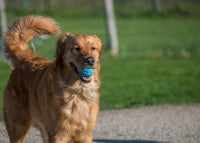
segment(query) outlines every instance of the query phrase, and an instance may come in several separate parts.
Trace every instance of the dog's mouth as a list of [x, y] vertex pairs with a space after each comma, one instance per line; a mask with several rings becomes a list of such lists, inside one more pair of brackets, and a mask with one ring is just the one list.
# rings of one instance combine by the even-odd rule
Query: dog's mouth
[[70, 63], [70, 64], [72, 68], [76, 73], [78, 75], [82, 82], [87, 83], [89, 83], [91, 80], [91, 76], [84, 76], [78, 68], [71, 62]]

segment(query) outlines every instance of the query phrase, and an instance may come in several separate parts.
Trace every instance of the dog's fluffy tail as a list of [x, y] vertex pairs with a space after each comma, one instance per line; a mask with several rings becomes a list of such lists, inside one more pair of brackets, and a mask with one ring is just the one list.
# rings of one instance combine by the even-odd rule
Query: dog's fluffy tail
[[25, 62], [30, 61], [37, 56], [35, 53], [30, 50], [28, 46], [28, 42], [34, 37], [40, 35], [47, 35], [51, 34], [53, 35], [57, 34], [61, 31], [60, 30], [55, 21], [49, 18], [41, 16], [29, 16], [18, 19], [8, 31], [5, 35], [3, 43], [3, 46], [4, 56], [7, 61], [9, 61], [12, 67], [16, 67]]

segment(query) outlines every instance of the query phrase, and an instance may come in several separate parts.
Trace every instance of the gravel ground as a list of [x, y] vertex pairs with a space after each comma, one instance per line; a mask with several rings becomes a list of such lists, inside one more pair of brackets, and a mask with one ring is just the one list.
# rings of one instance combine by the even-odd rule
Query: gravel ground
[[[94, 134], [94, 143], [200, 143], [200, 105], [186, 105], [182, 106], [158, 106], [128, 109], [119, 110], [101, 111], [99, 115]], [[25, 143], [41, 143], [40, 133], [36, 129], [31, 129], [28, 134], [25, 140]], [[0, 143], [8, 143], [8, 137], [3, 124], [4, 123], [0, 123]]]

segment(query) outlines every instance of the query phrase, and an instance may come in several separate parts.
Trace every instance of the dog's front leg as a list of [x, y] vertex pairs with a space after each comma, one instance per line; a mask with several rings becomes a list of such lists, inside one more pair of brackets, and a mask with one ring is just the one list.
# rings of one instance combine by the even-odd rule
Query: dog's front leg
[[75, 143], [92, 143], [93, 137], [93, 133], [89, 131], [88, 133], [88, 131], [83, 133], [79, 136], [76, 136], [78, 137], [73, 140], [74, 142]]
[[90, 134], [92, 135], [88, 135], [84, 141], [81, 143], [92, 143], [93, 138], [91, 137], [94, 135]]
[[49, 137], [49, 143], [72, 143], [71, 140], [71, 138], [66, 137], [68, 136], [61, 135], [60, 137], [56, 136], [57, 137]]

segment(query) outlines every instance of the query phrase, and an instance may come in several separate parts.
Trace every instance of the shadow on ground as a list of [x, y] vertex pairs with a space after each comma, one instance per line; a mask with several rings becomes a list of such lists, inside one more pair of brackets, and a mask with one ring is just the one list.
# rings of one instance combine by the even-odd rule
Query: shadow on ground
[[159, 142], [155, 141], [141, 140], [115, 140], [107, 139], [104, 139], [100, 140], [93, 140], [97, 143], [170, 143], [168, 142]]

